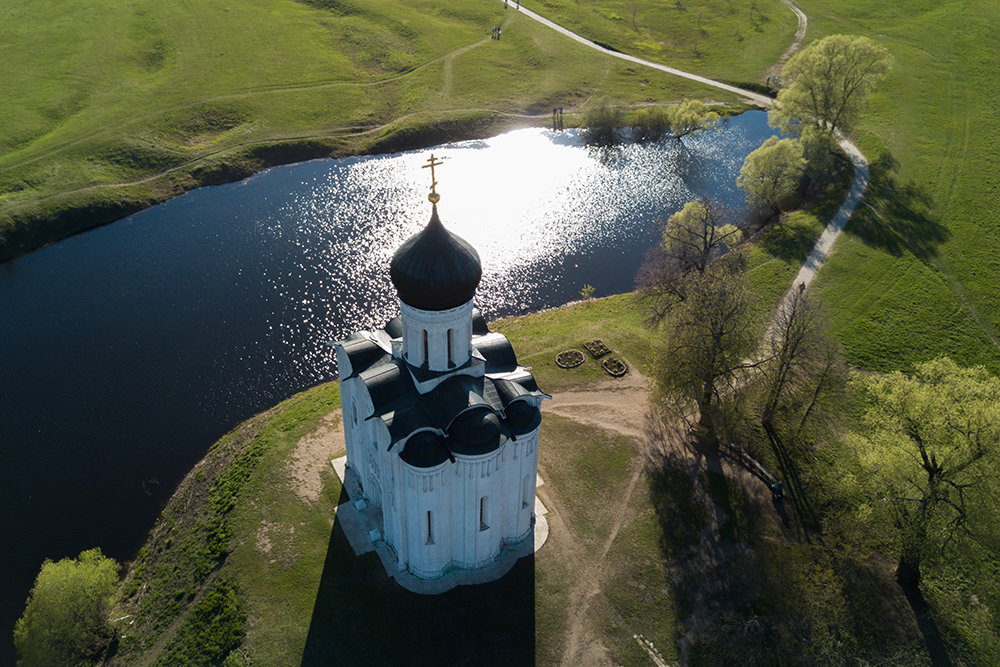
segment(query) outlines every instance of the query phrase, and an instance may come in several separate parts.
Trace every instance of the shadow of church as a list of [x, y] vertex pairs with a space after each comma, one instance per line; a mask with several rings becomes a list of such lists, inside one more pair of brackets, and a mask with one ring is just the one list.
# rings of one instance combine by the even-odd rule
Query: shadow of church
[[[388, 576], [375, 552], [355, 556], [338, 516], [334, 523], [302, 659], [302, 665], [411, 664], [487, 665], [494, 664], [516, 665], [533, 664], [535, 651], [535, 568], [533, 555], [521, 558], [505, 576], [493, 582], [471, 586], [460, 586], [440, 595], [423, 595], [407, 591]], [[346, 491], [342, 489], [339, 504], [351, 502]]]

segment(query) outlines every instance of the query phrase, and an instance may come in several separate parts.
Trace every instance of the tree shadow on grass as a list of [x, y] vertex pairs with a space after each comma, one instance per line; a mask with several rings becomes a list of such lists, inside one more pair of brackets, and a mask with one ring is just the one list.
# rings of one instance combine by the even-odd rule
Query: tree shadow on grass
[[[497, 581], [473, 586], [461, 586], [440, 595], [421, 595], [407, 591], [387, 576], [375, 552], [355, 556], [338, 519], [334, 524], [302, 660], [302, 665], [351, 664], [444, 664], [450, 665], [511, 664], [533, 664], [535, 651], [535, 572], [533, 555], [520, 559], [509, 573]], [[349, 501], [346, 491], [341, 491], [340, 504]]]
[[923, 188], [912, 182], [904, 184], [897, 179], [898, 162], [889, 155], [884, 155], [870, 165], [870, 182], [861, 204], [852, 217], [846, 229], [870, 246], [886, 251], [896, 257], [908, 252], [925, 261], [932, 259], [937, 255], [937, 247], [950, 238], [950, 231], [930, 214], [933, 199]]

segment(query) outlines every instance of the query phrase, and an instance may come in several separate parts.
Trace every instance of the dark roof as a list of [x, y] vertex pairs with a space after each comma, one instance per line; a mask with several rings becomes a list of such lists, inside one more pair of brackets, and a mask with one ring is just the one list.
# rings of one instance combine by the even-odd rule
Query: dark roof
[[340, 343], [348, 357], [351, 367], [351, 373], [348, 377], [353, 377], [376, 364], [377, 362], [390, 359], [391, 355], [387, 354], [384, 349], [369, 339], [359, 334], [353, 334]]
[[499, 416], [491, 409], [485, 406], [481, 406], [464, 411], [458, 416], [448, 428], [448, 444], [451, 451], [458, 454], [480, 454], [495, 450], [499, 445], [499, 439], [501, 432], [501, 422]]
[[433, 467], [453, 458], [453, 454], [477, 455], [495, 450], [499, 445], [501, 435], [514, 438], [534, 430], [540, 423], [540, 413], [528, 399], [547, 396], [539, 390], [531, 373], [519, 366], [509, 341], [500, 333], [490, 333], [478, 309], [473, 309], [473, 345], [486, 362], [485, 378], [461, 374], [449, 377], [425, 395], [418, 393], [414, 380], [430, 379], [441, 372], [410, 368], [403, 360], [392, 357], [378, 341], [384, 341], [383, 333], [394, 339], [402, 334], [399, 317], [389, 321], [385, 329], [367, 334], [353, 334], [339, 343], [348, 355], [352, 366], [352, 377], [359, 376], [367, 389], [374, 407], [371, 417], [381, 418], [388, 428], [391, 440], [390, 449], [401, 442], [403, 446], [396, 450], [406, 463], [418, 467]]
[[412, 307], [423, 310], [438, 311], [456, 307], [472, 299], [482, 276], [482, 268], [478, 253], [469, 243], [447, 230], [440, 221], [435, 204], [429, 224], [423, 230], [406, 240], [395, 253], [390, 265], [390, 277], [402, 301]]
[[374, 407], [373, 415], [381, 416], [412, 404], [419, 396], [405, 367], [405, 363], [391, 358], [386, 361], [375, 365], [361, 372], [360, 376], [368, 390]]
[[397, 316], [392, 319], [385, 325], [384, 329], [390, 338], [401, 338], [403, 334], [402, 320], [400, 316]]
[[530, 432], [537, 428], [541, 421], [541, 415], [539, 410], [533, 405], [524, 400], [517, 400], [508, 405], [505, 411], [505, 415], [506, 421], [511, 431], [514, 436], [522, 435]]
[[404, 461], [416, 467], [432, 467], [440, 464], [451, 457], [444, 440], [438, 435], [429, 431], [421, 431], [408, 438], [400, 455]]
[[486, 335], [490, 332], [486, 321], [480, 310], [474, 306], [472, 314], [472, 331], [474, 336]]
[[517, 360], [513, 348], [508, 340], [502, 333], [489, 333], [489, 334], [472, 338], [472, 345], [482, 355], [486, 362], [486, 373], [502, 373], [514, 371], [518, 366]]

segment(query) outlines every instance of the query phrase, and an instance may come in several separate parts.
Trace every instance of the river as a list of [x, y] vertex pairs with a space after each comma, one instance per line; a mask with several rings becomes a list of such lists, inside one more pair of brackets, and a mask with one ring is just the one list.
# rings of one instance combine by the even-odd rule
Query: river
[[771, 134], [764, 112], [749, 112], [727, 120], [720, 131], [685, 139], [683, 149], [671, 141], [598, 150], [583, 147], [576, 131], [519, 130], [496, 137], [398, 154], [315, 161], [271, 169], [238, 183], [202, 189], [0, 265], [0, 535], [0, 560], [6, 569], [0, 594], [0, 627], [6, 632], [0, 662], [14, 658], [9, 635], [42, 559], [67, 557], [94, 546], [123, 561], [135, 552], [177, 482], [219, 436], [243, 419], [335, 374], [331, 349], [326, 343], [359, 328], [379, 326], [398, 312], [387, 269], [395, 247], [427, 222], [429, 175], [422, 166], [431, 152], [445, 161], [436, 171], [442, 222], [477, 248], [485, 270], [477, 301], [487, 318], [530, 312], [571, 301], [588, 282], [600, 296], [629, 290], [645, 250], [658, 240], [657, 224], [694, 197], [710, 196], [736, 208], [744, 205], [734, 180], [745, 156]]

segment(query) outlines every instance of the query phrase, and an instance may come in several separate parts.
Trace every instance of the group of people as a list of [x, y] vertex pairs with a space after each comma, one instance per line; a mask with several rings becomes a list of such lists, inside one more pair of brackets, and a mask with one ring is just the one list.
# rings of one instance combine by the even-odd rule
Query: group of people
[[564, 129], [563, 120], [563, 107], [558, 107], [553, 109], [552, 124], [553, 122], [553, 130], [560, 130]]
[[[516, 9], [519, 10], [520, 6], [520, 0], [516, 0]], [[509, 8], [508, 7], [509, 0], [504, 0], [505, 5], [505, 9]]]
[[492, 34], [490, 39], [499, 40], [501, 36], [501, 26], [497, 25], [492, 27], [491, 32]]

